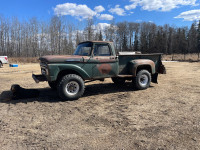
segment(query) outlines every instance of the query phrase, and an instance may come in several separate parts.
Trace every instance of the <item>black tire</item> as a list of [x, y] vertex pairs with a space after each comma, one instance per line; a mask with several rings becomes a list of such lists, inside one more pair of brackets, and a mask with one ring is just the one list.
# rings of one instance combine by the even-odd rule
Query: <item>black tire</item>
[[113, 76], [112, 81], [117, 85], [121, 85], [125, 84], [125, 79], [124, 78], [114, 77]]
[[56, 90], [57, 88], [57, 82], [55, 81], [50, 82], [52, 81], [48, 81], [48, 83], [51, 88], [51, 89]]
[[138, 90], [142, 90], [146, 89], [150, 86], [151, 80], [151, 74], [146, 70], [142, 70], [138, 72], [137, 75], [133, 80], [133, 84], [134, 88]]
[[57, 89], [60, 97], [64, 100], [75, 100], [79, 98], [83, 95], [85, 89], [85, 85], [83, 79], [79, 76], [75, 74], [70, 74], [66, 75], [62, 78], [58, 84], [58, 85]]
[[1, 61], [0, 63], [0, 67], [1, 69], [3, 65]]

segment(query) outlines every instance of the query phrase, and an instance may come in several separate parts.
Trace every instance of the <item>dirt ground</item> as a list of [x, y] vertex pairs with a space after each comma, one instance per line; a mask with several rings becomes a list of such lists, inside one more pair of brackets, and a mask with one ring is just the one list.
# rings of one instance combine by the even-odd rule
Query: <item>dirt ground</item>
[[164, 62], [168, 74], [159, 76], [159, 84], [151, 84], [151, 87], [146, 90], [140, 91], [136, 91], [132, 90], [131, 83], [128, 83], [124, 86], [118, 87], [113, 84], [110, 79], [106, 79], [105, 82], [94, 82], [86, 84], [86, 88], [84, 96], [78, 100], [74, 101], [61, 101], [55, 92], [50, 89], [46, 83], [35, 84], [31, 77], [32, 72], [36, 73], [40, 73], [40, 69], [39, 64], [19, 64], [19, 68], [10, 68], [6, 65], [0, 69], [0, 93], [5, 94], [10, 88], [11, 84], [19, 84], [25, 88], [33, 88], [40, 89], [40, 97], [36, 98], [11, 101], [5, 99], [0, 101], [0, 145], [1, 149], [15, 150], [18, 149], [75, 149], [131, 149], [177, 149], [181, 150], [188, 149], [200, 149], [200, 63], [174, 62]]

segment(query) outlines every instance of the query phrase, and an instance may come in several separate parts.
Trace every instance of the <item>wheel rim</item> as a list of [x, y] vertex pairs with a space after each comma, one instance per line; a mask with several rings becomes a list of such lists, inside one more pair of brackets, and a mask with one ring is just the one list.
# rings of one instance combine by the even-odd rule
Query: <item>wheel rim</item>
[[79, 84], [77, 82], [73, 81], [72, 81], [68, 83], [67, 82], [66, 89], [66, 93], [72, 96], [76, 95], [78, 92], [80, 88]]
[[139, 78], [139, 82], [142, 86], [146, 86], [148, 83], [148, 76], [144, 74], [140, 76], [142, 77]]

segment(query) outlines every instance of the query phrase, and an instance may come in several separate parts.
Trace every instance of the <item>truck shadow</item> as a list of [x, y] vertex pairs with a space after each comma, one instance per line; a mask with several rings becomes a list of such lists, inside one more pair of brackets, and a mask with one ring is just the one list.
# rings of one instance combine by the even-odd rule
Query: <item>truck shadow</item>
[[97, 95], [104, 94], [114, 93], [123, 92], [130, 91], [134, 91], [134, 90], [131, 83], [127, 83], [124, 85], [116, 85], [113, 83], [109, 83], [103, 84], [103, 83], [101, 84], [95, 84], [87, 85], [85, 89], [85, 92], [83, 96], [84, 97]]
[[[42, 89], [38, 89], [40, 93], [38, 97], [34, 98], [22, 99], [13, 100], [11, 99], [12, 95], [11, 91], [3, 91], [0, 96], [0, 103], [15, 104], [20, 103], [39, 102], [45, 102], [54, 103], [63, 101], [58, 95], [56, 90], [52, 90], [51, 88], [40, 88]], [[86, 85], [84, 95], [81, 97], [97, 96], [97, 95], [113, 93], [124, 92], [132, 91], [136, 91], [138, 90], [134, 90], [132, 85], [131, 83], [127, 83], [124, 85], [122, 85], [118, 86], [112, 83], [108, 83], [104, 84], [103, 83], [101, 84], [96, 84]], [[154, 86], [150, 86], [150, 88], [152, 87]]]

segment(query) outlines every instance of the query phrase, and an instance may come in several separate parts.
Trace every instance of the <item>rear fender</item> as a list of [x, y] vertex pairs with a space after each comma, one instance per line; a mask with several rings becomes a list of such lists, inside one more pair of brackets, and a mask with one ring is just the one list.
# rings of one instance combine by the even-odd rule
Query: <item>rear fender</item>
[[146, 59], [135, 59], [137, 60], [133, 60], [129, 62], [129, 69], [131, 70], [129, 70], [132, 75], [135, 76], [137, 75], [138, 69], [145, 69], [149, 71], [150, 71], [151, 74], [155, 74], [155, 64], [152, 60]]

